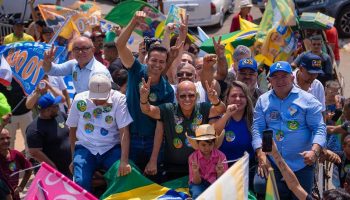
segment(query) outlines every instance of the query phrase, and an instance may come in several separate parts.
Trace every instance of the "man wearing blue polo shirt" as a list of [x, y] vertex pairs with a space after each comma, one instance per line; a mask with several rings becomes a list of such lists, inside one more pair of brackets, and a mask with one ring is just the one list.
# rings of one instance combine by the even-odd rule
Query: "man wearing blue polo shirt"
[[157, 106], [164, 103], [172, 103], [174, 100], [174, 92], [171, 86], [168, 82], [162, 75], [167, 66], [168, 54], [167, 49], [161, 46], [154, 46], [149, 49], [146, 61], [146, 65], [142, 64], [136, 59], [134, 57], [132, 53], [127, 46], [127, 42], [134, 29], [145, 19], [145, 13], [139, 10], [129, 24], [120, 35], [116, 43], [116, 44], [122, 64], [128, 69], [128, 75], [127, 92], [126, 92], [128, 108], [133, 119], [134, 120], [130, 128], [131, 141], [130, 150], [130, 159], [134, 161], [139, 168], [143, 171], [151, 156], [152, 152], [156, 125], [156, 120], [152, 119], [143, 113], [140, 108], [140, 97], [139, 88], [142, 82], [142, 77], [146, 80], [151, 79], [151, 85], [149, 98], [149, 102], [153, 105]]
[[[273, 89], [260, 96], [255, 107], [252, 131], [253, 137], [252, 144], [257, 156], [259, 162], [258, 166], [258, 176], [255, 177], [254, 182], [256, 193], [265, 193], [265, 180], [259, 177], [267, 177], [268, 165], [267, 155], [262, 150], [262, 132], [267, 129], [273, 130], [273, 138], [277, 145], [278, 150], [286, 162], [296, 175], [303, 188], [310, 194], [313, 183], [314, 168], [313, 166], [319, 155], [321, 148], [325, 145], [326, 139], [326, 127], [322, 115], [322, 105], [313, 95], [293, 85], [294, 78], [290, 64], [284, 61], [280, 61], [273, 64], [270, 68], [269, 80]], [[275, 175], [278, 188], [281, 199], [296, 199], [283, 180], [280, 172], [274, 163], [272, 159], [268, 158], [275, 169]]]
[[54, 76], [63, 76], [72, 75], [74, 87], [77, 94], [88, 90], [88, 84], [91, 77], [95, 74], [100, 73], [104, 74], [112, 81], [111, 76], [106, 66], [99, 62], [94, 56], [94, 50], [95, 48], [90, 38], [84, 36], [74, 38], [72, 45], [72, 52], [75, 59], [65, 62], [61, 64], [57, 64], [53, 63], [55, 57], [56, 49], [54, 46], [49, 50], [46, 51], [44, 55], [43, 68], [45, 72], [49, 75]]

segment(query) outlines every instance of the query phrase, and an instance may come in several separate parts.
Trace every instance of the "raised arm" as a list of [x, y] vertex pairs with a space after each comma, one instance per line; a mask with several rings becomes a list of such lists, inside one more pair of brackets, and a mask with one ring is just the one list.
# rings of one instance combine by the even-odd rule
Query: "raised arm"
[[[205, 86], [206, 83], [204, 82], [208, 81], [208, 83], [213, 83], [214, 85], [214, 87], [218, 95], [222, 94], [221, 93], [221, 89], [219, 84], [214, 78], [214, 69], [213, 67], [217, 61], [217, 56], [214, 54], [208, 54], [204, 56], [203, 61], [203, 69], [200, 75], [202, 86]], [[204, 88], [207, 92], [207, 88], [205, 87]]]
[[214, 77], [215, 77], [216, 80], [225, 80], [226, 77], [228, 72], [228, 64], [225, 55], [225, 46], [221, 44], [221, 35], [218, 40], [218, 42], [216, 42], [214, 37], [212, 38], [214, 46], [215, 52], [218, 58], [217, 61], [217, 70]]
[[158, 106], [154, 106], [149, 104], [149, 95], [150, 91], [151, 77], [149, 77], [147, 83], [142, 77], [142, 85], [140, 88], [140, 106], [143, 113], [154, 119], [160, 119], [160, 110]]
[[141, 22], [145, 20], [146, 16], [146, 14], [142, 11], [137, 11], [134, 16], [130, 22], [124, 29], [118, 38], [117, 43], [116, 41], [116, 46], [118, 50], [119, 56], [121, 60], [123, 65], [127, 68], [131, 68], [134, 62], [134, 57], [131, 50], [127, 47], [127, 43], [133, 31], [140, 23]]
[[223, 116], [216, 121], [214, 125], [214, 128], [217, 134], [221, 133], [224, 129], [227, 123], [230, 119], [233, 114], [237, 111], [237, 105], [235, 104], [230, 104], [232, 105], [228, 105], [226, 111]]
[[210, 109], [209, 116], [209, 118], [215, 117], [220, 115], [224, 113], [226, 111], [226, 107], [224, 103], [219, 99], [218, 94], [214, 88], [214, 81], [213, 81], [210, 86], [206, 80], [205, 84], [207, 89], [207, 94], [208, 98], [212, 105]]
[[279, 153], [276, 146], [275, 142], [273, 140], [272, 151], [270, 154], [274, 158], [275, 162], [281, 173], [289, 189], [293, 192], [295, 196], [299, 199], [305, 200], [308, 194], [307, 193], [302, 187], [299, 182], [295, 174], [294, 173], [286, 163], [282, 157]]

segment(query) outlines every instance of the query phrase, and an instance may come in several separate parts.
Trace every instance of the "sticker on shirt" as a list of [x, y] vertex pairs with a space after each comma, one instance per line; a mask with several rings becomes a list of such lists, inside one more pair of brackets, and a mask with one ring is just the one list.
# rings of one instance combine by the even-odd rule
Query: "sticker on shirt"
[[11, 162], [9, 165], [9, 170], [13, 172], [16, 171], [17, 167], [16, 166], [16, 162]]
[[108, 135], [108, 130], [103, 128], [101, 128], [100, 132], [102, 136], [104, 136]]
[[192, 122], [191, 127], [192, 131], [195, 132], [197, 128], [197, 124], [193, 123]]
[[175, 115], [174, 120], [175, 120], [175, 124], [181, 124], [183, 122], [183, 118], [181, 117], [177, 117], [179, 116]]
[[183, 145], [183, 144], [180, 138], [175, 138], [174, 137], [173, 142], [174, 147], [178, 149], [182, 147]]
[[87, 121], [89, 121], [91, 118], [91, 113], [89, 112], [85, 112], [83, 115], [83, 119]]
[[5, 88], [9, 91], [13, 90], [12, 89], [12, 86], [10, 86], [12, 85], [8, 86]]
[[72, 76], [74, 81], [77, 81], [77, 71], [74, 71]]
[[149, 96], [149, 101], [154, 102], [158, 101], [157, 100], [157, 95], [154, 93], [150, 93]]
[[225, 131], [225, 138], [227, 142], [233, 142], [235, 139], [235, 133], [232, 131]]
[[288, 128], [291, 130], [297, 130], [299, 127], [299, 122], [295, 121], [288, 121]]
[[283, 141], [284, 137], [284, 133], [280, 130], [278, 131], [277, 132], [275, 136], [277, 141]]
[[291, 117], [293, 117], [298, 111], [298, 109], [296, 105], [292, 105], [288, 108], [288, 112]]
[[108, 106], [103, 106], [103, 113], [106, 113], [111, 111], [112, 109], [112, 105], [106, 105]]
[[271, 112], [269, 118], [270, 116], [270, 120], [279, 120], [280, 119], [280, 115], [279, 111], [273, 111]]
[[105, 117], [105, 122], [108, 124], [112, 124], [113, 120], [113, 117], [109, 115]]
[[62, 123], [58, 123], [58, 126], [63, 129], [65, 126], [64, 127], [64, 122], [60, 122]]
[[77, 103], [77, 109], [81, 112], [85, 112], [87, 108], [87, 103], [83, 100], [79, 100]]
[[192, 147], [187, 137], [185, 140], [185, 142], [186, 146], [190, 148], [192, 148]]
[[94, 118], [99, 119], [102, 117], [102, 109], [101, 108], [97, 108], [93, 110], [93, 114]]
[[85, 133], [89, 134], [93, 132], [94, 130], [94, 126], [92, 124], [88, 123], [87, 124], [86, 123], [84, 127]]
[[177, 132], [179, 134], [183, 132], [183, 126], [179, 124], [178, 123], [175, 127], [176, 134]]
[[203, 116], [201, 114], [197, 114], [197, 115], [193, 122], [198, 125], [200, 125], [202, 122]]

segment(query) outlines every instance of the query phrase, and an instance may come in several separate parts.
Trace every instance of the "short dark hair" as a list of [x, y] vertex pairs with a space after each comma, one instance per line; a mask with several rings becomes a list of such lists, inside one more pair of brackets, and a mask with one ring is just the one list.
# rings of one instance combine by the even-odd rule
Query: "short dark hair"
[[[180, 35], [174, 35], [170, 40], [170, 46], [172, 46], [170, 47], [175, 46], [177, 39], [179, 36]], [[192, 45], [191, 44], [192, 42], [188, 36], [186, 36], [185, 43], [186, 44]]]
[[337, 188], [339, 189], [334, 189], [328, 190], [323, 193], [323, 199], [326, 200], [346, 200], [350, 199], [350, 195], [346, 190], [342, 188]]
[[118, 69], [120, 70], [115, 70], [112, 74], [112, 78], [114, 83], [115, 83], [119, 86], [121, 87], [122, 86], [127, 82], [128, 78], [128, 74], [127, 70], [123, 69]]
[[148, 59], [150, 58], [150, 54], [154, 51], [160, 52], [161, 53], [165, 53], [167, 56], [168, 59], [168, 52], [166, 48], [164, 46], [160, 45], [151, 45], [150, 49], [148, 51], [148, 55], [147, 53]]
[[322, 41], [322, 39], [321, 35], [314, 35], [310, 37], [310, 40], [313, 41]]
[[105, 42], [103, 46], [105, 48], [116, 48], [116, 46], [114, 42]]

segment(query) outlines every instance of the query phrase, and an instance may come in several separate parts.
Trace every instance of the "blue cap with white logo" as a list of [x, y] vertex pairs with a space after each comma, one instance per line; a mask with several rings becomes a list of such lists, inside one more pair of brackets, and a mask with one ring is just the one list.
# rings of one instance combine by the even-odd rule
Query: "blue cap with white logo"
[[37, 104], [39, 109], [44, 109], [49, 107], [53, 105], [56, 105], [61, 102], [62, 98], [61, 96], [54, 97], [49, 93], [45, 93], [47, 94], [42, 95], [38, 100]]
[[324, 73], [322, 69], [322, 61], [321, 57], [317, 55], [310, 52], [309, 52], [305, 54], [301, 57], [301, 60], [300, 67], [304, 67], [309, 73], [318, 74], [320, 74]]
[[285, 72], [289, 74], [293, 73], [292, 72], [292, 69], [290, 64], [288, 62], [284, 61], [279, 61], [274, 63], [272, 63], [274, 64], [270, 66], [270, 72], [269, 77], [270, 77], [276, 72], [280, 71]]
[[238, 70], [245, 69], [250, 69], [256, 72], [258, 71], [257, 62], [252, 58], [243, 58], [245, 59], [241, 59], [238, 64]]

